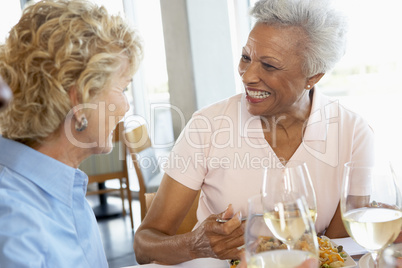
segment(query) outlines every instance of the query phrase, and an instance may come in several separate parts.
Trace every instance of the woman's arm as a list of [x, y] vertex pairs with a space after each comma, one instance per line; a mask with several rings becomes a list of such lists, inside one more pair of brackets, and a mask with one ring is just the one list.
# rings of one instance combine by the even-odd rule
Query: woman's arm
[[240, 259], [241, 251], [237, 248], [244, 244], [244, 224], [241, 223], [241, 216], [238, 212], [231, 220], [226, 223], [220, 223], [216, 222], [216, 217], [229, 217], [233, 216], [233, 210], [230, 205], [224, 216], [212, 215], [205, 220], [198, 228], [188, 233], [177, 235], [175, 234], [197, 195], [197, 191], [191, 189], [184, 186], [165, 174], [154, 200], [142, 223], [135, 234], [134, 245], [134, 249], [138, 264], [148, 263], [153, 262], [167, 264], [176, 264], [196, 258], [207, 257], [213, 257], [223, 259]]
[[338, 238], [347, 237], [349, 236], [345, 228], [341, 217], [340, 205], [338, 202], [338, 206], [336, 211], [327, 229], [326, 228], [325, 236], [329, 237], [330, 238]]

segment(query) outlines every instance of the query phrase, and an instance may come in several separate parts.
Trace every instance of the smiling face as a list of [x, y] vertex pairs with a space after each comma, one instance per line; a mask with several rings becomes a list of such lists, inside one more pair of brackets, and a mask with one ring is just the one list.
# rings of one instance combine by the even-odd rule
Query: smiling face
[[269, 116], [298, 113], [301, 110], [309, 109], [310, 105], [307, 87], [309, 83], [309, 78], [304, 75], [302, 71], [305, 36], [298, 27], [274, 27], [261, 23], [257, 23], [249, 35], [247, 43], [244, 47], [238, 69], [246, 90], [247, 108], [250, 113], [254, 115]]

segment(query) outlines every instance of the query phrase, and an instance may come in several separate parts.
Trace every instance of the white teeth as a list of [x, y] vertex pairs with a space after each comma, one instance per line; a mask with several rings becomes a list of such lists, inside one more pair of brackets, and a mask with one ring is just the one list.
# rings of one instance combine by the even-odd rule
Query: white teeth
[[269, 97], [271, 94], [269, 92], [261, 91], [255, 91], [247, 90], [247, 93], [250, 97], [255, 98], [261, 99]]

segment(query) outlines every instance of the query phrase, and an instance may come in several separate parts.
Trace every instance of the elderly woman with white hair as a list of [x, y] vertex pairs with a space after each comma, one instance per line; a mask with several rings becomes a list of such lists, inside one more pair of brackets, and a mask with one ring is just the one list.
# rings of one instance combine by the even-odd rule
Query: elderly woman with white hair
[[[166, 164], [164, 178], [152, 205], [135, 236], [134, 246], [138, 263], [156, 262], [170, 264], [181, 262], [196, 258], [211, 257], [222, 259], [239, 259], [242, 254], [240, 247], [244, 244], [244, 225], [241, 221], [241, 216], [246, 214], [247, 198], [261, 192], [264, 167], [268, 165], [280, 165], [283, 161], [296, 160], [307, 162], [317, 197], [317, 210], [316, 231], [332, 238], [347, 236], [341, 220], [339, 208], [340, 190], [344, 163], [351, 161], [370, 161], [373, 156], [373, 131], [362, 118], [320, 93], [317, 83], [336, 63], [344, 55], [347, 24], [343, 15], [331, 6], [330, 1], [316, 0], [261, 0], [256, 3], [251, 12], [256, 22], [243, 49], [238, 68], [246, 92], [204, 108], [195, 113], [177, 141], [171, 153], [171, 161]], [[198, 222], [191, 233], [174, 235], [200, 189], [200, 196], [197, 214]], [[215, 220], [222, 217], [233, 218], [225, 223], [219, 223]]]

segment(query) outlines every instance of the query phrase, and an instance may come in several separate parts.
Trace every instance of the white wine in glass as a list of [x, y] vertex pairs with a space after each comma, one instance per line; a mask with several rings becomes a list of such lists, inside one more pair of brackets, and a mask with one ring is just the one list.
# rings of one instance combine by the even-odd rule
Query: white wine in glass
[[[305, 228], [304, 226], [302, 236], [304, 248], [298, 247], [297, 246], [290, 250], [279, 240], [275, 237], [267, 226], [263, 214], [262, 195], [256, 195], [248, 199], [248, 213], [245, 234], [245, 246], [247, 265], [248, 268], [269, 268], [273, 267], [278, 268], [291, 268], [296, 267], [312, 260], [313, 264], [311, 267], [317, 267], [318, 263], [318, 244], [314, 242], [317, 241], [314, 232], [304, 232]], [[311, 220], [305, 210], [305, 219], [306, 217], [311, 224]]]
[[308, 212], [303, 210], [305, 206], [301, 199], [299, 199], [292, 202], [279, 202], [271, 206], [267, 204], [264, 210], [264, 218], [265, 222], [273, 234], [277, 238], [287, 245], [292, 249], [298, 240], [299, 241], [302, 236], [306, 230], [306, 222], [305, 216], [309, 216]]
[[298, 191], [304, 196], [308, 206], [310, 214], [314, 223], [317, 218], [317, 210], [316, 197], [314, 189], [311, 178], [306, 163], [301, 161], [293, 160], [289, 160], [291, 161], [281, 162], [285, 169], [285, 176], [287, 176], [289, 185], [292, 191]]
[[312, 182], [306, 163], [301, 161], [292, 160], [290, 161], [282, 161], [275, 166], [267, 167], [264, 172], [262, 191], [265, 194], [269, 194], [274, 193], [275, 195], [279, 193], [290, 196], [297, 197], [304, 196], [308, 207], [309, 212], [314, 224], [317, 218], [317, 208], [315, 191]]
[[393, 243], [401, 231], [402, 225], [401, 196], [400, 190], [396, 183], [396, 179], [391, 171], [392, 169], [389, 164], [386, 165], [382, 163], [375, 164], [352, 162], [345, 164], [344, 179], [341, 200], [341, 209], [342, 219], [346, 229], [350, 236], [360, 245], [366, 249], [371, 253], [375, 267], [378, 267], [378, 261], [381, 253], [384, 248]]

